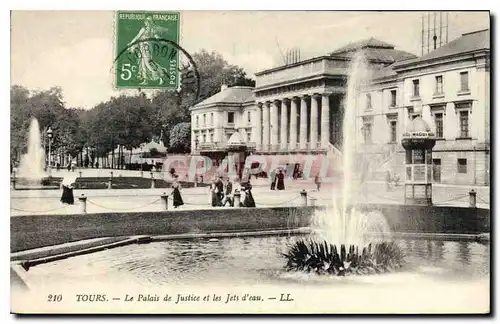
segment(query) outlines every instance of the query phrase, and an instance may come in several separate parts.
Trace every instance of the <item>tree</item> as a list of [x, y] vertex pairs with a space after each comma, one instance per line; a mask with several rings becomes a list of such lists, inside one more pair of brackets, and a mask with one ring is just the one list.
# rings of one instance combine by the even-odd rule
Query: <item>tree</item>
[[170, 143], [169, 152], [174, 153], [189, 153], [191, 144], [191, 127], [190, 123], [183, 122], [175, 125], [172, 129], [170, 133]]
[[195, 76], [191, 67], [186, 71], [181, 71], [181, 91], [175, 91], [170, 90], [157, 92], [152, 99], [152, 104], [154, 108], [155, 121], [152, 121], [154, 128], [154, 135], [159, 136], [162, 129], [164, 134], [164, 143], [169, 143], [169, 134], [166, 130], [171, 130], [177, 124], [185, 122], [190, 123], [190, 113], [189, 108], [219, 92], [222, 84], [233, 86], [255, 86], [255, 81], [247, 77], [243, 69], [234, 65], [229, 64], [219, 53], [202, 50], [192, 55], [198, 69], [200, 80], [200, 85], [199, 98], [196, 98], [197, 89], [196, 88]]

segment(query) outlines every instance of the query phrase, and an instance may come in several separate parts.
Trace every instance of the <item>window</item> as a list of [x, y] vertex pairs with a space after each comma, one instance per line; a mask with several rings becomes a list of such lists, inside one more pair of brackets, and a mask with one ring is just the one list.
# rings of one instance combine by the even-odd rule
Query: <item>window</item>
[[467, 173], [467, 159], [464, 159], [460, 158], [458, 159], [457, 160], [457, 172], [460, 173]]
[[210, 142], [214, 143], [213, 142], [213, 135], [211, 132], [209, 136]]
[[368, 122], [365, 122], [364, 127], [363, 125], [362, 130], [364, 141], [365, 144], [368, 144], [372, 142], [372, 124]]
[[414, 149], [412, 150], [413, 154], [413, 164], [425, 164], [425, 149]]
[[436, 137], [439, 138], [443, 138], [443, 113], [436, 113], [434, 114], [436, 129]]
[[397, 121], [393, 120], [391, 121], [390, 122], [390, 141], [391, 143], [395, 143], [397, 140]]
[[228, 112], [228, 117], [227, 122], [230, 123], [234, 123], [234, 112]]
[[248, 110], [247, 115], [248, 123], [251, 123], [251, 112], [249, 111]]
[[467, 111], [460, 111], [460, 136], [461, 138], [465, 138], [469, 137], [469, 112]]
[[366, 94], [366, 110], [368, 110], [372, 109], [371, 94]]
[[210, 120], [210, 125], [213, 126], [214, 124], [214, 113], [211, 113]]
[[203, 126], [206, 126], [206, 114], [203, 114]]
[[199, 116], [196, 116], [196, 127], [199, 127]]
[[251, 135], [252, 135], [251, 131], [248, 131], [247, 134], [247, 142], [251, 142]]
[[390, 106], [393, 107], [395, 107], [397, 103], [396, 102], [397, 94], [396, 90], [391, 90], [390, 94], [391, 96]]
[[469, 91], [469, 76], [468, 72], [461, 72], [460, 75], [460, 91], [463, 92]]
[[443, 77], [440, 75], [435, 77], [436, 81], [436, 85], [435, 94], [443, 94]]
[[418, 80], [413, 80], [413, 97], [418, 97], [420, 96], [419, 89], [419, 80], [417, 79]]
[[206, 134], [203, 134], [203, 143], [207, 142], [206, 141]]

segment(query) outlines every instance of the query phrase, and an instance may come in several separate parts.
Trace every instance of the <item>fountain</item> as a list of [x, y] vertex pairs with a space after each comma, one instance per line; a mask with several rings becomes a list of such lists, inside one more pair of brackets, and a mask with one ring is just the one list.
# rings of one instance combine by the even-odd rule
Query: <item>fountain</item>
[[45, 155], [43, 147], [41, 145], [41, 138], [39, 124], [37, 118], [32, 118], [30, 125], [29, 132], [27, 153], [22, 156], [18, 170], [17, 177], [30, 184], [40, 184], [43, 178], [46, 176], [44, 171]]
[[363, 91], [364, 86], [370, 81], [370, 70], [367, 65], [363, 52], [359, 51], [352, 57], [343, 124], [343, 152], [342, 156], [343, 174], [343, 184], [341, 197], [332, 196], [332, 204], [324, 209], [316, 211], [314, 218], [314, 239], [297, 241], [284, 256], [288, 261], [286, 270], [302, 270], [302, 271], [343, 275], [349, 267], [355, 268], [350, 273], [379, 272], [401, 266], [403, 254], [397, 245], [390, 243], [390, 229], [383, 215], [379, 211], [361, 212], [352, 205], [352, 198], [355, 194], [355, 174], [360, 174], [354, 163], [355, 159], [356, 143], [355, 139], [356, 131], [355, 125], [357, 106], [357, 99]]

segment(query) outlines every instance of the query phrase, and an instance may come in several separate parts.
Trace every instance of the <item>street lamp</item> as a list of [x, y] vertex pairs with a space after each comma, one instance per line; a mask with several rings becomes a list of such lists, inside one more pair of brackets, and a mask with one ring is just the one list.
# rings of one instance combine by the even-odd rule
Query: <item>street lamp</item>
[[53, 137], [53, 132], [51, 128], [49, 127], [47, 131], [47, 136], [49, 140], [49, 149], [48, 162], [49, 166], [48, 167], [48, 173], [50, 178], [51, 176], [51, 145]]

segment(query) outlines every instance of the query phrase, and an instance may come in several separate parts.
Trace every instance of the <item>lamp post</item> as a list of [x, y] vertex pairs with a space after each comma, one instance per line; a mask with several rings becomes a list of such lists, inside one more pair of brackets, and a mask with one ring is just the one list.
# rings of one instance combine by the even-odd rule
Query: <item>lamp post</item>
[[51, 176], [51, 145], [53, 137], [53, 132], [51, 128], [49, 127], [47, 130], [47, 136], [49, 140], [49, 147], [48, 164], [48, 174], [50, 178]]

